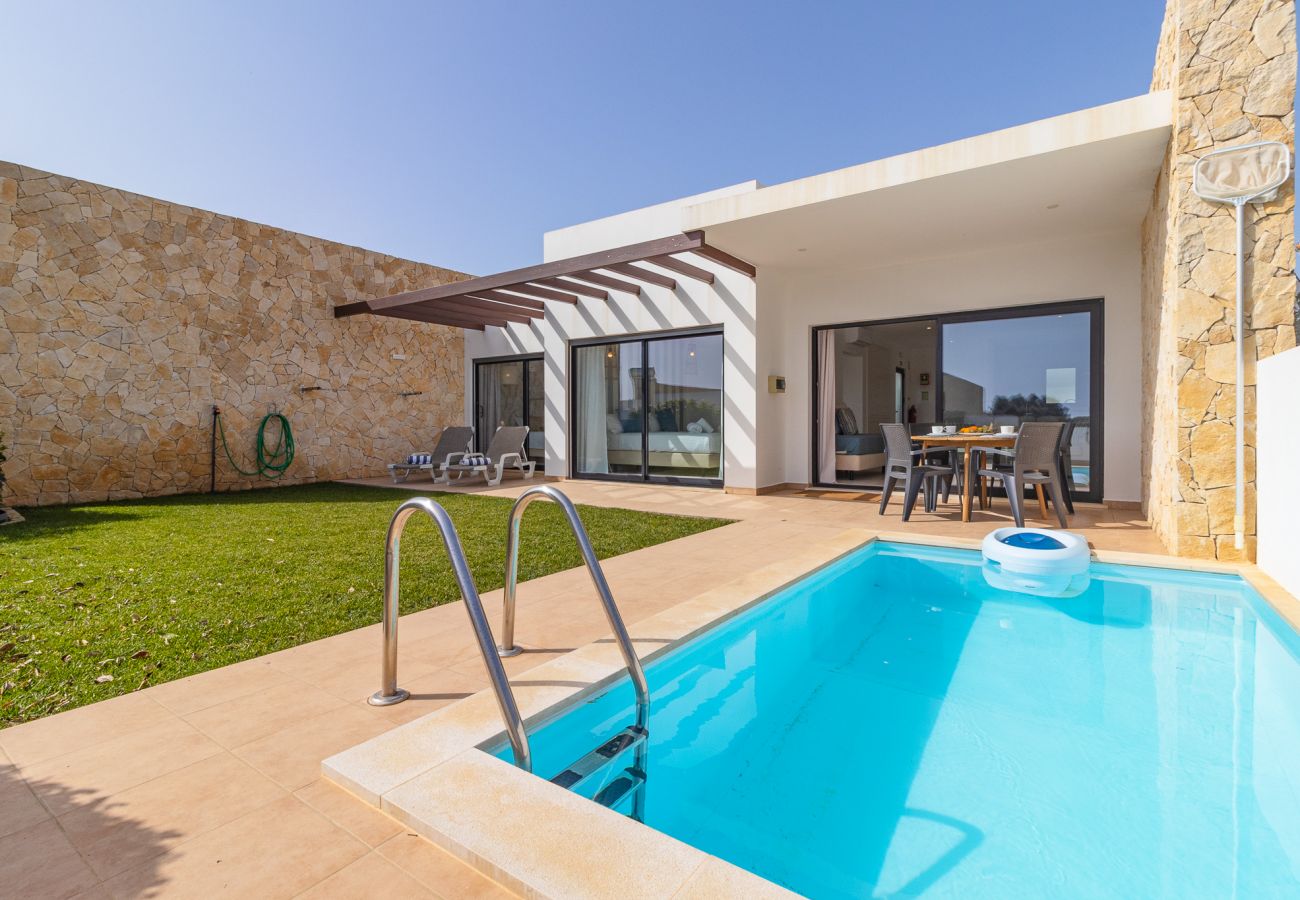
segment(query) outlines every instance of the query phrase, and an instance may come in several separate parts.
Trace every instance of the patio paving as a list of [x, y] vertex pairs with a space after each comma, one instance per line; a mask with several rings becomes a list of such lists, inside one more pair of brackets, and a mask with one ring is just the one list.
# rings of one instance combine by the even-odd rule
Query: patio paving
[[[974, 509], [971, 522], [962, 523], [956, 493], [948, 504], [940, 503], [935, 513], [924, 513], [919, 502], [908, 523], [901, 522], [901, 491], [896, 492], [884, 516], [878, 513], [878, 492], [865, 493], [814, 489], [810, 491], [785, 490], [758, 496], [727, 493], [714, 489], [603, 481], [569, 480], [557, 483], [575, 503], [668, 513], [776, 523], [818, 525], [836, 529], [863, 528], [902, 533], [914, 532], [946, 537], [981, 538], [994, 528], [1014, 525], [1006, 499], [993, 498], [990, 510]], [[1083, 534], [1094, 549], [1163, 554], [1168, 552], [1148, 526], [1140, 510], [1112, 508], [1098, 504], [1076, 503], [1076, 514], [1068, 519], [1070, 530]], [[549, 479], [508, 477], [499, 487], [489, 488], [480, 481], [438, 486], [426, 480], [395, 485], [386, 477], [353, 480], [348, 483], [424, 493], [436, 490], [514, 497], [528, 486]], [[1058, 527], [1055, 520], [1037, 520], [1037, 503], [1026, 502], [1026, 526]]]
[[[462, 606], [454, 603], [403, 617], [399, 682], [413, 693], [411, 701], [388, 708], [369, 707], [364, 699], [377, 688], [380, 638], [376, 625], [0, 731], [0, 892], [32, 897], [245, 896], [354, 897], [376, 895], [455, 898], [511, 895], [449, 854], [320, 778], [320, 760], [487, 686]], [[626, 620], [634, 623], [753, 570], [793, 556], [852, 527], [975, 538], [1010, 520], [1004, 503], [961, 524], [953, 504], [902, 524], [897, 503], [882, 517], [872, 502], [809, 498], [792, 492], [747, 497], [711, 490], [601, 482], [566, 482], [562, 488], [578, 503], [737, 519], [735, 524], [610, 559], [603, 566]], [[605, 635], [606, 625], [584, 569], [573, 569], [521, 584], [517, 635], [526, 652], [504, 662], [513, 676]], [[1099, 549], [1164, 553], [1138, 512], [1080, 505], [1071, 525]], [[512, 497], [531, 483], [515, 480], [483, 492]], [[499, 620], [500, 590], [483, 596], [495, 628]], [[431, 484], [416, 482], [395, 488], [428, 492]]]

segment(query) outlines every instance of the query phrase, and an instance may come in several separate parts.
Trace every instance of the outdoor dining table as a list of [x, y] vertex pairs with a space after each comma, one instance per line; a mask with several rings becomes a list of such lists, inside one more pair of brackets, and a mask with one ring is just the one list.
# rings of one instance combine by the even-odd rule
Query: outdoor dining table
[[923, 450], [934, 448], [959, 448], [963, 450], [963, 489], [961, 493], [961, 521], [971, 522], [972, 490], [974, 470], [972, 460], [974, 456], [973, 450], [979, 448], [1005, 448], [1014, 447], [1017, 434], [993, 433], [930, 434], [915, 435]]

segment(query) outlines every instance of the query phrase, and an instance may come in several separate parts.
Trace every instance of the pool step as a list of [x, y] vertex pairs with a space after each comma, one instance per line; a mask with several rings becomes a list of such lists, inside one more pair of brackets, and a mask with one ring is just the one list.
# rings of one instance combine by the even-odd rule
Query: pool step
[[645, 770], [648, 730], [632, 724], [597, 748], [581, 758], [551, 780], [555, 784], [570, 790], [576, 790], [597, 776], [607, 776], [611, 766], [623, 759], [628, 751], [634, 751], [633, 764], [625, 767], [596, 791], [592, 798], [596, 803], [614, 810], [630, 797], [633, 801], [629, 815], [639, 821], [643, 821], [646, 778]]
[[630, 725], [551, 779], [551, 783], [575, 792], [596, 776], [604, 774], [631, 749], [635, 752], [633, 765], [627, 766], [590, 798], [609, 809], [615, 809], [631, 796], [633, 800], [631, 816], [641, 821], [645, 794], [642, 790], [646, 783], [645, 762], [646, 739], [651, 733], [635, 723]]
[[598, 804], [612, 809], [618, 806], [631, 795], [643, 787], [646, 781], [644, 772], [634, 767], [629, 767], [599, 791], [592, 799]]
[[[622, 754], [643, 744], [648, 736], [648, 730], [632, 724], [592, 751], [582, 757], [552, 779], [552, 783], [570, 790], [576, 790], [591, 778], [605, 769]], [[644, 776], [632, 768], [627, 772], [644, 783]], [[602, 795], [617, 783], [617, 779], [601, 791]], [[625, 790], [620, 797], [627, 795]]]

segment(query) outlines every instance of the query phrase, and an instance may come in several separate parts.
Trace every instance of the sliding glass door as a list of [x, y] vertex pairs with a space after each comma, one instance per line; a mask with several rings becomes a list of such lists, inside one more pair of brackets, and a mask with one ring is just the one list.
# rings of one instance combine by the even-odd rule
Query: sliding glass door
[[574, 378], [570, 384], [575, 396], [574, 433], [574, 471], [577, 476], [642, 475], [642, 428], [644, 412], [638, 376], [642, 366], [642, 346], [640, 342], [580, 346], [574, 349]]
[[502, 426], [526, 425], [530, 428], [525, 447], [529, 458], [541, 462], [544, 458], [544, 424], [543, 361], [540, 357], [476, 360], [475, 371], [475, 421], [476, 447], [485, 452], [496, 429]]
[[818, 386], [816, 482], [873, 490], [882, 487], [886, 457], [881, 424], [908, 423], [915, 429], [935, 420], [935, 392], [931, 384], [936, 358], [936, 323], [932, 318], [895, 322], [818, 328], [815, 350], [817, 357], [816, 382]]
[[941, 422], [949, 423], [1016, 426], [1025, 421], [1059, 421], [1067, 423], [1069, 466], [1066, 475], [1075, 498], [1100, 501], [1101, 448], [1099, 441], [1101, 387], [1100, 382], [1101, 315], [1099, 302], [1088, 301], [1042, 307], [1031, 307], [991, 314], [947, 317], [941, 321]]
[[1098, 299], [973, 312], [818, 327], [813, 330], [814, 390], [813, 479], [816, 484], [875, 488], [880, 486], [885, 460], [880, 424], [892, 421], [906, 422], [914, 433], [926, 432], [936, 425], [1017, 425], [1026, 421], [1063, 421], [1069, 434], [1067, 476], [1075, 500], [1102, 501], [1102, 404], [1103, 304]]
[[715, 333], [633, 339], [575, 346], [572, 359], [573, 437], [573, 472], [577, 477], [715, 484], [722, 479], [722, 335]]

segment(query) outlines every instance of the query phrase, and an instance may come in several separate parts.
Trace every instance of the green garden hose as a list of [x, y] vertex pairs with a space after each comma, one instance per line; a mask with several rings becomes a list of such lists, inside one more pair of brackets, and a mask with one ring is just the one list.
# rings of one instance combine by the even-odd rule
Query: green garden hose
[[[214, 416], [223, 449], [231, 465], [238, 473], [247, 477], [263, 476], [269, 479], [276, 479], [282, 476], [293, 461], [295, 454], [295, 447], [291, 427], [286, 417], [279, 413], [269, 413], [261, 419], [257, 430], [256, 443], [256, 459], [257, 469], [253, 471], [246, 471], [239, 466], [230, 451], [219, 415]], [[266, 439], [267, 424], [273, 420], [279, 423], [279, 442], [273, 447], [268, 447]]]

